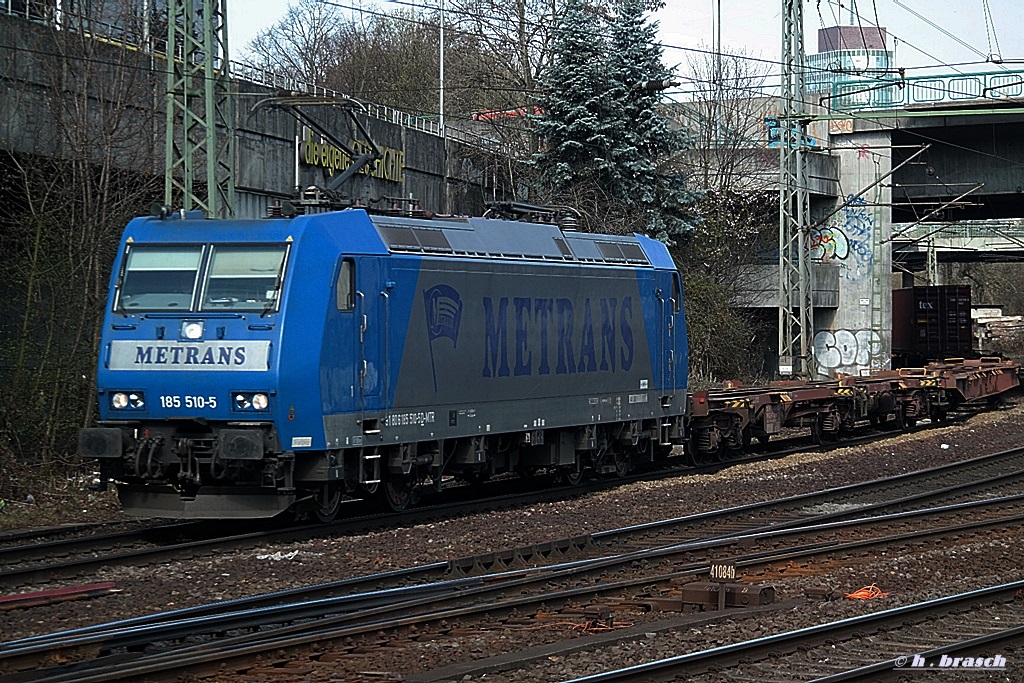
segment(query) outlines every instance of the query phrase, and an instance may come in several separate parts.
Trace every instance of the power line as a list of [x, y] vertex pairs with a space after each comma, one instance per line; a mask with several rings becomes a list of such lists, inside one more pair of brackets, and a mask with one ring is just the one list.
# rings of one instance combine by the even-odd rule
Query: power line
[[[916, 17], [941, 33], [976, 54], [987, 59], [991, 55], [986, 55], [967, 43], [957, 36], [915, 10], [905, 5], [899, 0], [893, 0], [894, 4]], [[1005, 66], [998, 65], [1005, 70]]]

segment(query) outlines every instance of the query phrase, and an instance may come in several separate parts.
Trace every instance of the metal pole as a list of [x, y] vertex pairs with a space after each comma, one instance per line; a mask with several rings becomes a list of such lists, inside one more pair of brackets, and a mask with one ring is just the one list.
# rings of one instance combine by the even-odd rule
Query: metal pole
[[440, 22], [439, 45], [439, 127], [442, 138], [445, 138], [445, 81], [444, 76], [445, 54], [444, 29], [445, 13], [445, 7], [444, 0], [440, 0]]
[[779, 225], [778, 350], [780, 375], [814, 378], [816, 374], [812, 355], [814, 326], [811, 275], [806, 240], [810, 213], [807, 183], [806, 138], [807, 125], [802, 0], [782, 0], [782, 81], [779, 123], [779, 190], [780, 194]]
[[444, 73], [445, 51], [444, 34], [445, 12], [444, 0], [440, 0], [439, 61], [439, 126], [443, 150], [442, 206], [442, 213], [450, 213], [450, 207], [448, 181], [449, 170], [448, 166], [449, 160], [445, 120], [445, 92]]

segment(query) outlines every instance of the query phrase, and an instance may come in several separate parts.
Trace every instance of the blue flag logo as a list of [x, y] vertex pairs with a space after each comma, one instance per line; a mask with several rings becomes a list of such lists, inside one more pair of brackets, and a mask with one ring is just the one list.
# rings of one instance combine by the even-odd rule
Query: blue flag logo
[[423, 292], [428, 340], [430, 350], [435, 393], [437, 389], [436, 369], [434, 365], [433, 342], [442, 337], [450, 338], [456, 348], [463, 309], [463, 303], [459, 294], [454, 288], [448, 285], [437, 285]]

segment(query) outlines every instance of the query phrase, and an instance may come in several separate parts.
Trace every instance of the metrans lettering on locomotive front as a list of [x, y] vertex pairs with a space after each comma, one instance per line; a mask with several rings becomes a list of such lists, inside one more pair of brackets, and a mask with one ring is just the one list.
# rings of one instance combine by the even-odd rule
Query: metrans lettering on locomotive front
[[114, 370], [265, 370], [268, 366], [270, 342], [259, 340], [230, 341], [162, 342], [149, 342], [114, 340], [110, 342], [110, 356], [109, 369]]

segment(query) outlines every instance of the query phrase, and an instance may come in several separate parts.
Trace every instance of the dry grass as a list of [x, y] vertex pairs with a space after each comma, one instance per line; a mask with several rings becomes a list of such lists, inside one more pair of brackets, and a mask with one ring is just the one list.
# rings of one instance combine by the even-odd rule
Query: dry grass
[[31, 503], [27, 495], [20, 500], [4, 499], [5, 506], [0, 510], [0, 530], [21, 529], [89, 522], [95, 522], [127, 518], [121, 510], [120, 504], [113, 489], [100, 493], [90, 491], [83, 486], [60, 491], [43, 491], [31, 494]]

